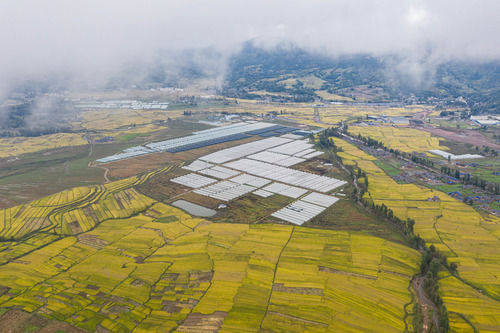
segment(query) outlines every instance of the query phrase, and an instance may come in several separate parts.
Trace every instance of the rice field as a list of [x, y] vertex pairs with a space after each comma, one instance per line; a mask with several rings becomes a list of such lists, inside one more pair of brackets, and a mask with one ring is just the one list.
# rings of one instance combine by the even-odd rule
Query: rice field
[[136, 176], [98, 186], [86, 187], [80, 187], [65, 191], [22, 205], [0, 210], [0, 239], [13, 241], [22, 239], [37, 231], [49, 232], [58, 235], [70, 235], [88, 231], [104, 220], [116, 218], [125, 218], [142, 211], [153, 204], [153, 200], [137, 192], [133, 187], [146, 181], [155, 174], [169, 171], [169, 167], [139, 176]]
[[167, 120], [167, 118], [176, 118], [182, 116], [182, 111], [168, 110], [142, 110], [120, 109], [107, 109], [105, 113], [101, 110], [86, 111], [81, 114], [79, 121], [72, 124], [76, 127], [82, 127], [88, 130], [104, 130], [102, 131], [124, 128], [132, 128], [141, 125], [149, 125], [156, 121]]
[[[369, 188], [364, 197], [379, 205], [384, 204], [393, 211], [395, 215], [404, 220], [411, 218], [415, 220], [414, 232], [425, 239], [428, 245], [432, 245], [448, 256], [448, 261], [457, 263], [459, 276], [473, 286], [482, 290], [482, 300], [487, 299], [488, 306], [494, 308], [496, 315], [482, 316], [465, 306], [458, 306], [461, 302], [466, 303], [469, 296], [453, 293], [461, 288], [448, 288], [444, 295], [445, 304], [449, 311], [453, 311], [464, 316], [474, 325], [478, 327], [492, 327], [496, 330], [500, 330], [500, 265], [500, 249], [499, 245], [500, 227], [500, 219], [492, 215], [482, 216], [470, 206], [455, 199], [442, 192], [410, 184], [398, 184], [373, 163], [373, 157], [363, 152], [354, 146], [340, 139], [335, 139], [335, 143], [343, 149], [343, 153], [339, 153], [345, 164], [355, 164], [367, 173]], [[462, 289], [470, 289], [479, 295], [476, 290], [457, 280], [453, 283], [459, 283]], [[434, 196], [438, 197], [440, 201], [427, 201]], [[446, 288], [445, 282], [442, 288]]]
[[294, 332], [311, 331], [368, 330], [386, 332], [404, 331], [405, 304], [410, 303], [411, 297], [408, 287], [411, 278], [416, 272], [420, 258], [419, 253], [405, 246], [372, 236], [342, 231], [331, 231], [270, 224], [238, 224], [212, 223], [191, 216], [178, 209], [159, 203], [154, 204], [133, 217], [106, 219], [91, 230], [75, 235], [66, 235], [48, 241], [46, 245], [3, 265], [0, 271], [0, 309], [14, 307], [65, 322], [88, 331], [107, 329], [113, 332], [131, 331], [135, 332], [219, 330], [223, 332], [248, 331], [281, 331]]
[[36, 137], [24, 137], [0, 138], [0, 158], [18, 156], [23, 154], [32, 153], [45, 150], [70, 146], [76, 146], [88, 144], [87, 140], [84, 139], [82, 135], [69, 133], [56, 133], [58, 134], [53, 134]]
[[[112, 137], [119, 140], [123, 138], [126, 142], [127, 136], [136, 136], [154, 132], [166, 128], [156, 123], [159, 121], [165, 121], [169, 118], [174, 119], [182, 116], [182, 112], [173, 110], [142, 110], [114, 109], [104, 112], [101, 110], [89, 111], [85, 111], [81, 113], [78, 120], [71, 123], [72, 128], [78, 130], [86, 130], [91, 132], [93, 137], [98, 140], [107, 137]], [[0, 158], [10, 157], [52, 149], [73, 146], [85, 145], [89, 143], [82, 134], [68, 133], [58, 133], [34, 137], [24, 137], [0, 138]]]
[[[320, 107], [316, 107], [308, 103], [288, 103], [285, 105], [269, 103], [265, 104], [258, 103], [254, 100], [237, 99], [238, 104], [223, 108], [217, 106], [211, 107], [207, 107], [207, 111], [224, 111], [234, 113], [252, 113], [256, 115], [265, 114], [272, 112], [277, 112], [279, 119], [297, 122], [302, 124], [325, 128], [337, 124], [341, 121], [353, 121], [360, 118], [364, 118], [368, 115], [375, 115], [384, 114], [388, 116], [399, 116], [412, 115], [416, 113], [433, 108], [425, 105], [414, 105], [402, 107], [396, 107], [356, 104], [325, 104]], [[319, 113], [320, 119], [319, 123], [315, 118], [315, 108]]]
[[433, 136], [428, 132], [410, 128], [404, 128], [388, 126], [351, 126], [348, 131], [355, 135], [360, 134], [365, 137], [369, 137], [383, 143], [386, 147], [405, 152], [418, 152], [425, 153], [431, 150], [448, 150], [448, 147], [440, 145], [440, 138]]

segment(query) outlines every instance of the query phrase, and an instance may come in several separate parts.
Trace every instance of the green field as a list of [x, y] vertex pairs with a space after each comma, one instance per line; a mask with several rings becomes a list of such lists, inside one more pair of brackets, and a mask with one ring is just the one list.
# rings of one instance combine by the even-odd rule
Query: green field
[[374, 163], [379, 167], [388, 175], [392, 177], [399, 175], [401, 172], [401, 170], [396, 166], [386, 161], [376, 160]]

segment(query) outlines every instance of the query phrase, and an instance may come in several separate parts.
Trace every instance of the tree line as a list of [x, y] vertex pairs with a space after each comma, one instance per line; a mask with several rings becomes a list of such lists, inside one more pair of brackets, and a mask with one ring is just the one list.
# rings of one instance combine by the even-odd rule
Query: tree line
[[[432, 245], [427, 247], [425, 240], [414, 231], [415, 220], [410, 218], [402, 219], [395, 215], [393, 211], [383, 203], [378, 205], [371, 199], [364, 198], [364, 194], [368, 191], [368, 178], [366, 172], [357, 166], [347, 165], [346, 167], [349, 171], [351, 177], [354, 181], [362, 179], [363, 183], [358, 181], [359, 193], [359, 199], [363, 205], [371, 210], [378, 217], [389, 221], [404, 234], [413, 248], [420, 250], [422, 254], [422, 258], [420, 266], [420, 273], [424, 278], [424, 282], [423, 287], [425, 292], [431, 300], [437, 306], [439, 320], [440, 332], [449, 332], [449, 323], [448, 312], [439, 293], [438, 273], [442, 269], [448, 270], [451, 274], [457, 274], [457, 267], [456, 263], [448, 264], [447, 258]], [[343, 150], [337, 146], [329, 137], [341, 137], [342, 127], [338, 128], [330, 128], [320, 133], [317, 141], [311, 136], [319, 147], [329, 150], [337, 161], [342, 164], [342, 160], [336, 153]], [[419, 315], [420, 309], [416, 303], [415, 315], [416, 320], [421, 319]], [[381, 145], [378, 143], [371, 141], [373, 145]], [[420, 323], [416, 322], [414, 327], [418, 327]]]
[[440, 169], [441, 173], [449, 176], [455, 178], [465, 184], [469, 185], [473, 185], [489, 192], [496, 195], [500, 194], [500, 184], [496, 183], [489, 182], [476, 176], [473, 176], [469, 173], [464, 173], [460, 172], [460, 170], [446, 166], [442, 166]]

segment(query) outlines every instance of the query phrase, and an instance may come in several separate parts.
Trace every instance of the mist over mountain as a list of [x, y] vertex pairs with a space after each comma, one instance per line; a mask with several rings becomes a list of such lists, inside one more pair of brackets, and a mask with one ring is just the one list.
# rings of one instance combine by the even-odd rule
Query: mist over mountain
[[[255, 98], [255, 91], [264, 91], [280, 93], [290, 93], [294, 101], [313, 101], [319, 97], [315, 95], [315, 90], [325, 90], [330, 93], [353, 97], [349, 90], [361, 87], [371, 91], [379, 90], [369, 101], [374, 102], [391, 101], [402, 101], [413, 96], [420, 102], [431, 102], [436, 99], [454, 100], [461, 97], [475, 112], [498, 112], [498, 102], [500, 95], [500, 61], [451, 60], [430, 66], [426, 65], [417, 73], [412, 72], [405, 57], [397, 54], [381, 56], [366, 54], [356, 54], [333, 57], [305, 50], [288, 44], [269, 49], [258, 48], [252, 43], [247, 43], [241, 52], [231, 57], [224, 92], [227, 96]], [[323, 82], [316, 89], [299, 84], [289, 88], [282, 82], [288, 78], [306, 77], [310, 75], [319, 78]]]
[[[314, 89], [360, 101], [370, 102], [411, 100], [429, 102], [434, 98], [453, 100], [460, 98], [475, 112], [498, 112], [498, 64], [500, 57], [500, 29], [497, 17], [500, 7], [499, 1], [432, 1], [420, 0], [404, 1], [386, 0], [372, 3], [358, 0], [327, 1], [234, 1], [222, 0], [209, 2], [199, 1], [105, 1], [68, 2], [57, 0], [46, 3], [30, 0], [0, 2], [0, 41], [2, 48], [0, 55], [0, 127], [19, 128], [43, 125], [44, 121], [25, 123], [26, 116], [11, 116], [39, 112], [44, 115], [33, 119], [59, 119], [65, 108], [52, 112], [36, 105], [46, 105], [47, 94], [63, 94], [76, 91], [97, 91], [170, 87], [187, 87], [203, 79], [210, 94], [219, 93], [229, 96], [256, 98], [255, 91], [263, 90], [292, 96], [285, 98], [297, 101], [311, 101], [320, 99]], [[299, 80], [292, 84], [282, 84], [285, 78], [308, 76], [319, 79], [320, 86], [314, 88]], [[22, 104], [25, 111], [13, 111], [13, 106]], [[41, 95], [46, 101], [37, 101]]]

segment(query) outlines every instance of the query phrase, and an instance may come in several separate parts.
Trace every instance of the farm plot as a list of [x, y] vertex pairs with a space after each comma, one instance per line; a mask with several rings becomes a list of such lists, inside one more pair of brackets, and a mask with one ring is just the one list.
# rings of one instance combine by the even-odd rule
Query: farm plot
[[[384, 204], [393, 211], [395, 215], [404, 220], [411, 218], [415, 220], [415, 233], [421, 235], [426, 241], [428, 245], [432, 244], [447, 256], [449, 262], [455, 262], [458, 266], [458, 274], [469, 284], [480, 289], [491, 301], [499, 314], [500, 312], [500, 282], [498, 278], [500, 255], [499, 239], [500, 219], [493, 216], [483, 217], [471, 207], [439, 191], [429, 189], [411, 184], [398, 184], [373, 163], [373, 158], [363, 158], [366, 154], [350, 144], [340, 139], [335, 139], [335, 143], [341, 147], [345, 153], [341, 156], [346, 164], [356, 164], [368, 174], [369, 186], [365, 198], [379, 205]], [[468, 308], [464, 307], [461, 311], [456, 310], [476, 326], [480, 327], [491, 323], [490, 319], [477, 315]], [[444, 305], [455, 308], [451, 301], [454, 297], [460, 298], [460, 295], [452, 295], [454, 289], [450, 289]], [[429, 201], [428, 198], [439, 197], [439, 201]], [[500, 328], [497, 321], [496, 330]], [[355, 156], [351, 160], [348, 156]]]
[[80, 126], [88, 130], [106, 131], [134, 127], [130, 125], [135, 123], [135, 126], [140, 127], [151, 124], [157, 121], [165, 120], [167, 116], [173, 119], [182, 116], [182, 111], [166, 110], [142, 110], [116, 109], [107, 109], [105, 113], [99, 110], [86, 111], [82, 113], [78, 122], [73, 125]]
[[409, 303], [412, 297], [407, 289], [411, 277], [417, 270], [419, 255], [412, 249], [374, 237], [351, 233], [267, 224], [258, 225], [211, 223], [193, 218], [177, 209], [157, 203], [143, 213], [127, 219], [112, 219], [102, 222], [94, 229], [77, 236], [67, 236], [3, 266], [0, 272], [0, 289], [9, 291], [0, 295], [0, 308], [16, 308], [61, 320], [88, 331], [100, 330], [146, 332], [166, 330], [188, 331], [219, 330], [223, 332], [267, 330], [275, 331], [279, 328], [291, 332], [314, 330], [374, 329], [380, 331], [402, 331], [404, 327], [404, 304]]
[[360, 134], [365, 137], [369, 137], [381, 142], [387, 147], [405, 152], [418, 152], [425, 153], [431, 150], [446, 150], [449, 148], [440, 145], [440, 139], [427, 132], [410, 128], [403, 128], [380, 126], [352, 126], [348, 128], [350, 132], [356, 135]]
[[23, 154], [36, 152], [50, 149], [75, 146], [85, 145], [89, 143], [80, 134], [62, 133], [53, 134], [36, 137], [26, 137], [4, 138], [0, 138], [0, 158], [4, 158], [12, 156], [17, 156]]
[[59, 234], [73, 234], [88, 230], [105, 219], [128, 217], [152, 205], [153, 200], [139, 193], [132, 187], [147, 181], [152, 175], [167, 171], [171, 168], [167, 167], [143, 175], [139, 177], [135, 176], [103, 185], [84, 188], [80, 187], [58, 193], [27, 204], [0, 210], [0, 238], [14, 240], [23, 238], [39, 230]]
[[[454, 320], [450, 320], [451, 330], [458, 331], [471, 331], [475, 329], [480, 332], [487, 331], [497, 331], [500, 324], [498, 313], [498, 303], [469, 286], [465, 285], [453, 276], [448, 276], [440, 279], [440, 290], [448, 311]], [[463, 320], [458, 314], [463, 314], [468, 313], [467, 317], [470, 321], [470, 323]]]

